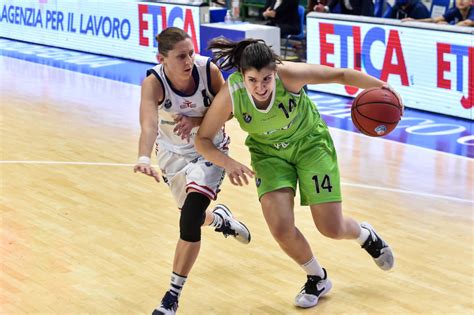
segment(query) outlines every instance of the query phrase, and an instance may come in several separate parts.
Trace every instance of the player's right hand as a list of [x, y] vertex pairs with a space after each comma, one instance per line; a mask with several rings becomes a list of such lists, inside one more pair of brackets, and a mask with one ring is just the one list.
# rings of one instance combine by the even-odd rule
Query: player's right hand
[[230, 157], [224, 168], [229, 178], [230, 182], [234, 185], [243, 186], [243, 182], [247, 186], [249, 182], [247, 177], [248, 175], [251, 179], [256, 174], [251, 169], [244, 165], [238, 162], [231, 158]]
[[160, 182], [160, 176], [156, 170], [149, 164], [139, 163], [137, 163], [134, 167], [134, 173], [139, 172], [152, 177], [158, 182]]

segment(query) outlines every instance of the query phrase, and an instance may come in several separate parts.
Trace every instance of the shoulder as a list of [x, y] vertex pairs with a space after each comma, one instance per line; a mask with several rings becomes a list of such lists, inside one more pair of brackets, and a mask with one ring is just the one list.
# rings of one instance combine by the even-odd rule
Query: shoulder
[[164, 88], [161, 81], [159, 77], [152, 74], [149, 74], [142, 82], [141, 87], [142, 93], [142, 97], [152, 98], [160, 104], [164, 97]]
[[318, 65], [304, 63], [298, 62], [292, 62], [284, 61], [277, 66], [277, 73], [281, 80], [285, 83], [294, 82], [298, 82], [302, 81], [304, 77], [318, 69]]
[[162, 87], [162, 81], [159, 75], [155, 72], [150, 72], [142, 82], [141, 86], [144, 87], [148, 88], [151, 87]]
[[298, 63], [286, 61], [282, 61], [282, 63], [277, 65], [277, 72], [280, 77], [290, 77], [290, 78], [295, 75], [298, 71], [299, 65]]
[[210, 60], [209, 61], [209, 69], [212, 77], [212, 75], [220, 75], [221, 73], [220, 69], [218, 67], [215, 63]]

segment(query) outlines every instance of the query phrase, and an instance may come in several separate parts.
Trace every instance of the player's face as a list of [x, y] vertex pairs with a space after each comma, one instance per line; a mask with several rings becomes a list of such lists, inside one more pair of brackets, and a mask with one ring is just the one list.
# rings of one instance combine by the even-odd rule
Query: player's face
[[255, 99], [262, 102], [268, 100], [271, 95], [273, 91], [275, 76], [275, 70], [268, 68], [263, 68], [259, 71], [254, 68], [252, 68], [244, 72], [244, 79], [245, 85], [247, 89], [253, 97]]
[[188, 38], [175, 44], [174, 48], [168, 52], [167, 56], [159, 54], [158, 57], [159, 62], [165, 65], [167, 71], [172, 71], [176, 75], [182, 77], [191, 77], [194, 64], [195, 55], [193, 43], [192, 43], [191, 39]]

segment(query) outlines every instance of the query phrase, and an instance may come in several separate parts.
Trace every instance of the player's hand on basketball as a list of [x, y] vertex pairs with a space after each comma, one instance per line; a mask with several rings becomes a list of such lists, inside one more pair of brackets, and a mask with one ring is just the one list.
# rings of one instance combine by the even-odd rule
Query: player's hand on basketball
[[243, 184], [248, 185], [249, 182], [247, 176], [251, 178], [256, 174], [250, 169], [246, 166], [236, 161], [231, 158], [230, 157], [224, 168], [229, 178], [230, 182], [234, 185], [243, 186]]
[[391, 86], [388, 84], [386, 84], [381, 87], [384, 88], [392, 92], [397, 98], [399, 102], [401, 109], [401, 114], [403, 117], [404, 111], [404, 104], [400, 94]]
[[152, 177], [158, 182], [160, 182], [160, 176], [156, 170], [149, 164], [143, 163], [137, 163], [134, 167], [134, 171], [135, 173], [139, 172]]
[[173, 131], [184, 140], [185, 138], [189, 143], [192, 130], [194, 127], [199, 126], [202, 121], [202, 117], [189, 117], [181, 115], [177, 115], [175, 119], [176, 125]]

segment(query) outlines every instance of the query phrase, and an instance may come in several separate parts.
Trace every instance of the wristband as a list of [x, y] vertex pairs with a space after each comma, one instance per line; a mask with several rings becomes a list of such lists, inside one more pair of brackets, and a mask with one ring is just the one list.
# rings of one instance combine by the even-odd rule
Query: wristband
[[145, 164], [149, 165], [151, 164], [151, 160], [150, 157], [146, 156], [140, 156], [137, 161], [138, 164]]

